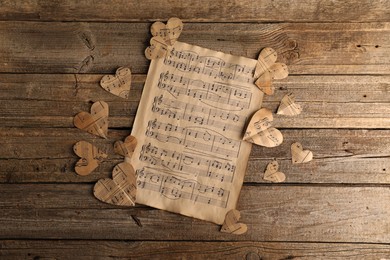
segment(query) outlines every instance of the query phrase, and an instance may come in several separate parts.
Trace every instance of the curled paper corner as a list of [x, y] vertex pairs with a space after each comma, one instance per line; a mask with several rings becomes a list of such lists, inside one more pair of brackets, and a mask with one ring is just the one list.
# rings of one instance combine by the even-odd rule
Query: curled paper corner
[[117, 154], [122, 156], [126, 158], [131, 158], [137, 145], [137, 140], [134, 136], [130, 135], [126, 137], [124, 141], [116, 141], [114, 144], [114, 152]]
[[76, 155], [80, 157], [80, 160], [76, 163], [75, 168], [75, 172], [80, 175], [83, 176], [89, 175], [92, 171], [96, 169], [103, 160], [108, 157], [108, 155], [100, 149], [88, 142], [84, 141], [80, 141], [73, 145], [73, 150]]
[[167, 45], [172, 46], [173, 46], [179, 37], [183, 29], [183, 25], [182, 20], [176, 17], [173, 17], [168, 20], [166, 24], [165, 24], [161, 22], [156, 22], [152, 24], [151, 29], [151, 33], [154, 37], [158, 36], [162, 38]]
[[106, 102], [102, 101], [97, 101], [91, 106], [90, 113], [82, 111], [75, 116], [73, 121], [75, 126], [76, 127], [89, 133], [107, 139], [108, 127], [109, 106]]
[[135, 171], [131, 164], [125, 162], [121, 162], [115, 166], [112, 172], [112, 179], [109, 178], [101, 179], [95, 184], [93, 191], [95, 197], [99, 200], [106, 203], [115, 205], [126, 206], [134, 206], [135, 204], [137, 188], [136, 181], [136, 176]]
[[236, 209], [232, 209], [226, 213], [225, 219], [220, 230], [220, 232], [239, 235], [246, 233], [248, 228], [246, 224], [238, 222], [241, 216], [240, 212]]
[[271, 110], [264, 108], [259, 109], [252, 117], [248, 125], [244, 135], [243, 140], [249, 142], [262, 146], [269, 147], [275, 147], [279, 145], [283, 142], [283, 136], [281, 132], [276, 128], [272, 127], [271, 123], [273, 120], [273, 116]]
[[312, 151], [308, 150], [304, 150], [302, 144], [298, 143], [300, 142], [296, 142], [291, 145], [292, 164], [297, 164], [309, 162], [313, 159], [313, 155]]
[[289, 93], [283, 97], [280, 104], [278, 108], [277, 114], [281, 115], [292, 116], [298, 115], [302, 112], [302, 108], [300, 104], [296, 103], [294, 94], [293, 93]]
[[276, 63], [277, 58], [277, 54], [275, 50], [271, 48], [267, 47], [260, 52], [257, 62], [254, 74], [254, 78], [256, 79], [255, 84], [259, 89], [267, 95], [273, 95], [275, 90], [272, 84], [273, 79], [274, 80], [286, 78], [288, 75], [288, 69], [286, 64], [282, 63]]
[[263, 179], [269, 181], [278, 183], [280, 182], [284, 182], [286, 178], [285, 174], [283, 172], [279, 171], [279, 164], [276, 160], [272, 160], [267, 166], [263, 176]]
[[100, 86], [105, 90], [119, 97], [126, 99], [128, 99], [131, 87], [131, 71], [129, 68], [121, 67], [116, 70], [116, 71], [115, 75], [107, 75], [103, 76], [100, 82]]

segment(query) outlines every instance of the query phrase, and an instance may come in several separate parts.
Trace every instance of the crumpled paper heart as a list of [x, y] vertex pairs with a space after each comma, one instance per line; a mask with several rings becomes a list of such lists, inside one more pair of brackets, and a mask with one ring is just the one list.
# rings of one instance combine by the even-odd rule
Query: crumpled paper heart
[[101, 87], [107, 91], [115, 95], [126, 99], [129, 97], [129, 93], [131, 88], [131, 70], [128, 68], [121, 67], [116, 70], [116, 72], [114, 76], [110, 75], [107, 75], [103, 76], [100, 82]]
[[93, 192], [95, 197], [101, 201], [111, 204], [125, 206], [134, 206], [136, 198], [136, 177], [134, 168], [130, 164], [123, 162], [114, 167], [112, 174], [112, 179], [107, 178], [101, 179], [95, 184]]
[[292, 93], [288, 93], [290, 94], [285, 95], [282, 99], [278, 109], [277, 114], [291, 116], [299, 115], [302, 111], [302, 107], [298, 104], [295, 101], [295, 97]]
[[75, 170], [76, 173], [83, 176], [90, 174], [94, 169], [96, 169], [101, 162], [105, 158], [107, 158], [107, 154], [105, 153], [101, 150], [88, 142], [84, 141], [78, 141], [73, 147], [73, 149], [76, 155], [77, 155], [82, 158], [76, 163]]
[[271, 121], [273, 121], [273, 116], [271, 111], [265, 108], [262, 108], [255, 113], [252, 117], [245, 132], [243, 140], [259, 145], [267, 147], [274, 147], [280, 145], [283, 141], [283, 136], [281, 132], [277, 129], [271, 126]]
[[276, 63], [277, 58], [277, 54], [275, 50], [271, 48], [264, 48], [260, 53], [258, 59], [254, 75], [254, 78], [258, 78], [257, 79], [254, 84], [263, 92], [268, 95], [272, 95], [274, 92], [274, 88], [272, 84], [272, 80], [277, 79], [282, 79], [288, 76], [288, 70], [286, 64], [282, 63]]
[[166, 26], [164, 23], [160, 22], [156, 22], [152, 24], [151, 29], [151, 34], [154, 36], [159, 36], [163, 39], [165, 43], [171, 46], [175, 44], [175, 43], [179, 37], [183, 29], [183, 25], [182, 21], [178, 18], [173, 17], [168, 20]]
[[266, 170], [264, 174], [263, 179], [266, 180], [273, 182], [284, 182], [286, 178], [285, 174], [282, 172], [278, 171], [279, 169], [279, 165], [277, 161], [275, 160], [274, 160], [268, 164]]
[[235, 209], [233, 209], [226, 213], [225, 219], [220, 231], [226, 233], [239, 235], [247, 232], [247, 225], [242, 223], [238, 223], [239, 220], [241, 216], [239, 211]]
[[303, 150], [303, 149], [302, 145], [298, 142], [296, 142], [291, 145], [292, 163], [294, 164], [305, 163], [311, 161], [313, 158], [313, 153], [309, 150]]
[[109, 108], [107, 103], [103, 101], [99, 101], [94, 103], [91, 107], [91, 113], [85, 112], [84, 111], [77, 114], [74, 118], [74, 125], [78, 128], [82, 130], [86, 131], [92, 134], [105, 138], [107, 138], [108, 126], [108, 122]]
[[150, 46], [146, 48], [145, 53], [146, 58], [150, 60], [157, 59], [165, 57], [166, 54], [169, 47], [165, 42], [162, 37], [158, 36], [154, 36], [156, 37], [152, 37], [150, 41]]
[[131, 135], [130, 135], [125, 138], [124, 142], [122, 141], [116, 141], [114, 144], [114, 152], [125, 157], [130, 158], [133, 154], [137, 144], [137, 141], [135, 137]]

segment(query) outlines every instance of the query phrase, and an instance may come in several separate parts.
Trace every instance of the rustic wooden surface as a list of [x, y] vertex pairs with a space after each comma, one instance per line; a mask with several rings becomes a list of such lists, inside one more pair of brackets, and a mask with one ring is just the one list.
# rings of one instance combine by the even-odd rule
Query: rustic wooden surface
[[[341, 0], [267, 1], [177, 1], [98, 1], [89, 0], [41, 1], [3, 0], [0, 7], [0, 259], [88, 259], [126, 258], [149, 259], [173, 258], [182, 259], [390, 259], [390, 1], [345, 1]], [[237, 236], [220, 233], [216, 225], [139, 205], [133, 208], [114, 207], [100, 202], [92, 196], [92, 186], [98, 179], [109, 176], [114, 166], [122, 159], [113, 154], [113, 143], [130, 133], [149, 63], [142, 55], [150, 37], [149, 28], [153, 20], [166, 20], [173, 15], [182, 18], [185, 23], [182, 41], [256, 59], [261, 48], [268, 46], [277, 50], [281, 61], [286, 62], [291, 72], [289, 77], [276, 83], [277, 93], [264, 99], [264, 106], [276, 111], [280, 98], [292, 91], [305, 110], [301, 115], [291, 118], [276, 116], [275, 124], [283, 133], [286, 141], [275, 149], [253, 147], [238, 207], [249, 230], [245, 235]], [[98, 100], [104, 100], [110, 105], [110, 127], [107, 140], [94, 137], [73, 127], [73, 116]], [[76, 158], [72, 151], [73, 144], [80, 140], [87, 140], [104, 149], [111, 155], [92, 175], [82, 177], [74, 173]], [[129, 66], [134, 73], [131, 97], [127, 102], [100, 89], [98, 82], [103, 75], [113, 73], [119, 66]], [[260, 178], [266, 164], [275, 157], [288, 178], [281, 184], [271, 184]], [[289, 147], [295, 140], [314, 152], [314, 160], [308, 164], [292, 166]], [[138, 218], [142, 226], [137, 225], [132, 217]]]

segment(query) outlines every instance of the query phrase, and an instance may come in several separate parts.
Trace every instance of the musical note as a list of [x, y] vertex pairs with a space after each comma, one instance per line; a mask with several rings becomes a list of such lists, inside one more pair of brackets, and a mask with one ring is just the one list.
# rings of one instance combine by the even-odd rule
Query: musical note
[[[162, 209], [172, 211], [222, 224], [227, 211], [235, 207], [245, 171], [251, 144], [242, 141], [243, 131], [248, 117], [261, 107], [262, 93], [254, 84], [253, 74], [257, 61], [250, 59], [221, 53], [176, 41], [173, 45], [168, 47], [162, 59], [152, 60], [132, 132], [139, 142], [131, 161], [137, 172], [137, 202]], [[173, 26], [169, 28], [162, 28], [156, 37], [164, 37], [172, 32]]]
[[230, 191], [213, 186], [205, 185], [193, 180], [178, 177], [161, 173], [160, 174], [156, 168], [145, 167], [137, 172], [138, 176], [137, 187], [139, 189], [154, 191], [171, 200], [189, 200], [191, 201], [215, 206], [225, 208], [230, 194]]

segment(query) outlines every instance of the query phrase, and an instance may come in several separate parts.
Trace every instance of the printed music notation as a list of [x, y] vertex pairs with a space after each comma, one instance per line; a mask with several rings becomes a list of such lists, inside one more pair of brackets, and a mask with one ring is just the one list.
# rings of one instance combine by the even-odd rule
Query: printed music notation
[[[160, 80], [158, 84], [158, 87], [167, 91], [176, 98], [182, 95], [186, 95], [203, 102], [210, 106], [219, 108], [223, 105], [223, 109], [232, 110], [241, 110], [249, 108], [252, 93], [250, 91], [233, 86], [231, 86], [221, 83], [210, 83], [199, 80], [192, 80], [185, 77], [172, 74], [167, 71], [167, 72], [160, 74]], [[231, 106], [226, 108], [226, 105]]]
[[165, 169], [175, 171], [179, 174], [197, 176], [219, 180], [222, 182], [232, 182], [234, 177], [235, 167], [230, 161], [219, 157], [209, 157], [207, 154], [190, 152], [186, 151], [180, 152], [158, 147], [149, 143], [142, 146], [140, 157], [140, 161], [148, 161], [152, 165], [162, 166]]
[[152, 61], [131, 135], [137, 137], [138, 143], [131, 161], [137, 173], [137, 202], [143, 204], [222, 224], [227, 211], [235, 207], [243, 180], [250, 151], [251, 144], [242, 142], [243, 129], [249, 116], [261, 106], [262, 94], [253, 83], [253, 72], [257, 60], [234, 56], [179, 42], [176, 42], [164, 59]]
[[249, 83], [253, 81], [254, 68], [246, 65], [242, 65], [235, 63], [231, 63], [227, 62], [221, 58], [212, 56], [204, 55], [200, 55], [192, 51], [180, 51], [174, 48], [172, 48], [169, 53], [168, 58], [164, 62], [165, 64], [176, 68], [181, 71], [187, 71], [196, 73], [206, 75], [215, 79], [228, 80], [233, 80], [235, 81]]
[[182, 127], [168, 123], [164, 123], [160, 122], [156, 119], [148, 122], [148, 126], [145, 133], [146, 136], [151, 137], [161, 142], [168, 143], [179, 144], [186, 148], [191, 148], [197, 150], [215, 153], [224, 156], [237, 158], [241, 144], [241, 141], [231, 139], [210, 129], [201, 129], [198, 127], [187, 127], [189, 128]]
[[137, 185], [139, 188], [157, 192], [162, 196], [174, 200], [182, 199], [191, 201], [194, 203], [200, 203], [225, 208], [230, 194], [230, 191], [213, 186], [204, 185], [196, 181], [189, 179], [180, 178], [176, 176], [164, 174], [155, 169], [147, 167], [145, 167], [138, 172], [138, 178]]
[[158, 96], [160, 97], [155, 97], [153, 103], [152, 111], [161, 115], [169, 118], [173, 118], [177, 120], [183, 120], [191, 122], [197, 125], [206, 125], [210, 127], [218, 128], [224, 132], [229, 130], [238, 134], [242, 133], [243, 126], [247, 118], [246, 116], [241, 116], [237, 113], [220, 109], [209, 108], [204, 106], [194, 105], [176, 100], [170, 99], [169, 97], [163, 99], [163, 95]]

